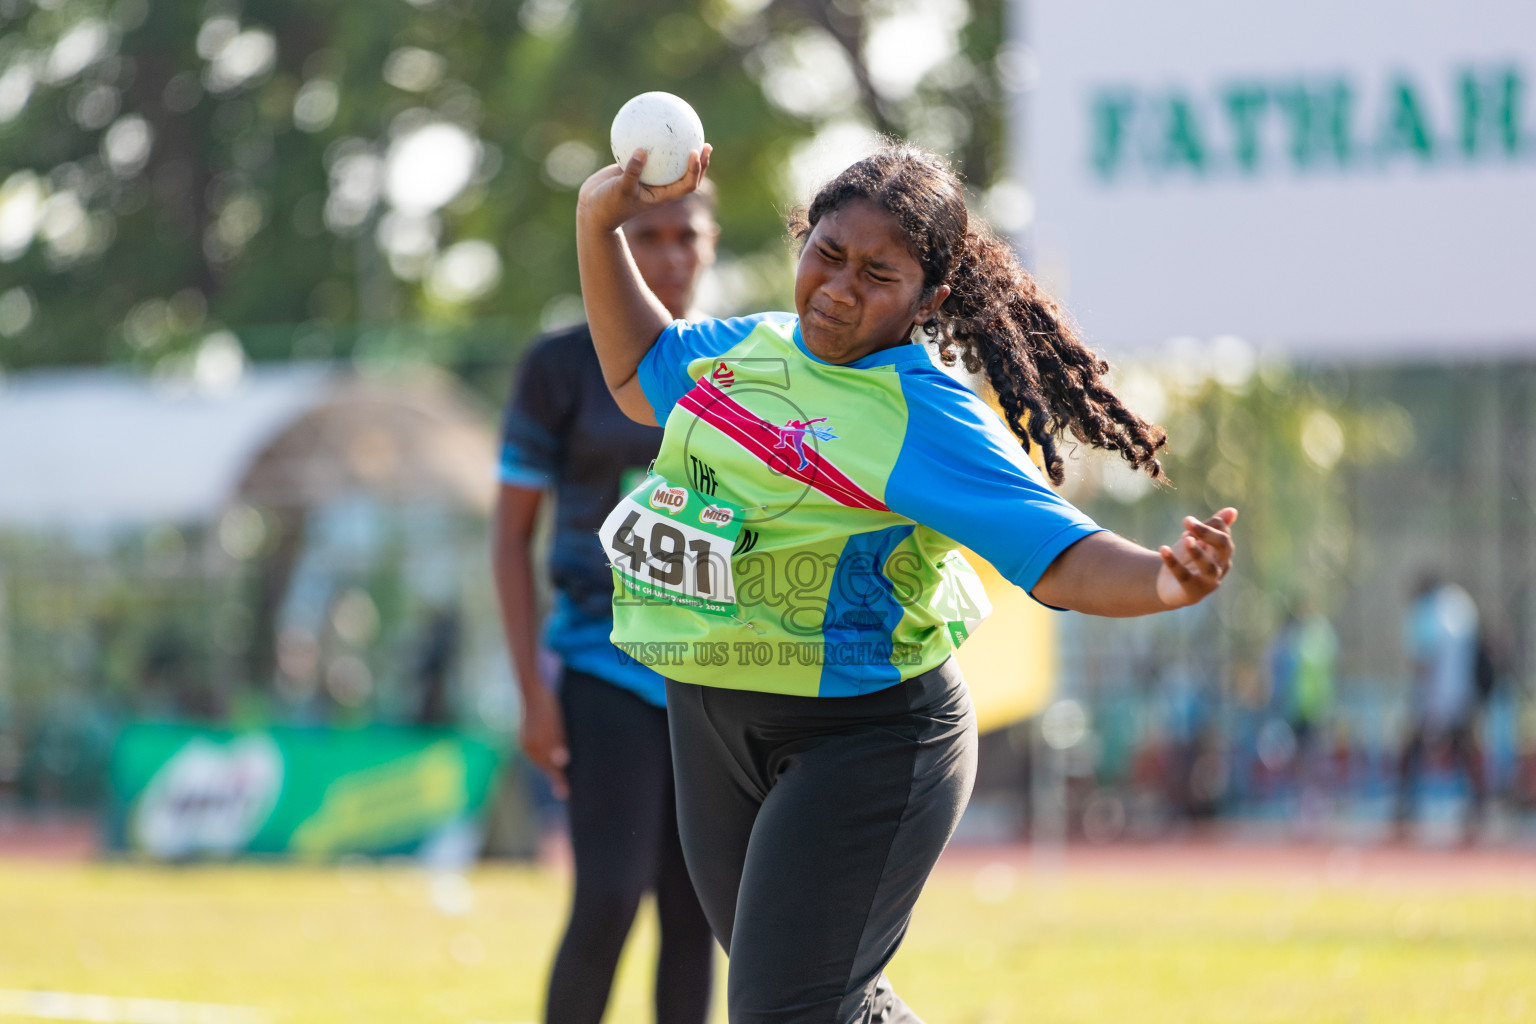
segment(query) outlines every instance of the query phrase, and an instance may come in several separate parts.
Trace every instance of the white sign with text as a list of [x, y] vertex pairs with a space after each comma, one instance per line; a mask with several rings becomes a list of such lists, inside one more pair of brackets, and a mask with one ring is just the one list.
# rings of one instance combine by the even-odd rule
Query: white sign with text
[[1234, 335], [1301, 354], [1375, 359], [1536, 352], [1536, 5], [1522, 0], [1304, 0], [1238, 4], [1213, 0], [1014, 0], [1024, 45], [1010, 51], [1009, 79], [1020, 86], [1014, 110], [1015, 168], [1034, 192], [1036, 216], [1026, 247], [1037, 273], [1057, 289], [1093, 344], [1112, 355], [1152, 350], [1173, 338]]

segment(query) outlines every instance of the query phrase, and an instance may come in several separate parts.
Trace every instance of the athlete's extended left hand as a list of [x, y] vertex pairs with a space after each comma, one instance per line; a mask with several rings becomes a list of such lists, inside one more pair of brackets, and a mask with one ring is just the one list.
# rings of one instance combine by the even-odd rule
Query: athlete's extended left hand
[[1203, 522], [1191, 516], [1184, 519], [1185, 532], [1174, 545], [1162, 545], [1158, 550], [1163, 562], [1156, 579], [1156, 594], [1165, 607], [1172, 609], [1194, 604], [1216, 590], [1231, 567], [1234, 549], [1231, 527], [1239, 514], [1235, 508], [1227, 507]]

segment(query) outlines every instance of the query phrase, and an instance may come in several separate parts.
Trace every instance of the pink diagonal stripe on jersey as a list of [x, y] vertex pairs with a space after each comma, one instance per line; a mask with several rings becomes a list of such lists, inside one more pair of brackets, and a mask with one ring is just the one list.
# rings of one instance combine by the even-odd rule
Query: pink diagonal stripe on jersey
[[813, 448], [805, 448], [804, 455], [808, 463], [804, 470], [796, 469], [800, 455], [790, 448], [776, 448], [781, 439], [780, 430], [732, 399], [706, 378], [700, 378], [695, 387], [677, 403], [740, 444], [747, 452], [785, 475], [806, 483], [844, 506], [889, 512], [886, 505], [864, 489]]

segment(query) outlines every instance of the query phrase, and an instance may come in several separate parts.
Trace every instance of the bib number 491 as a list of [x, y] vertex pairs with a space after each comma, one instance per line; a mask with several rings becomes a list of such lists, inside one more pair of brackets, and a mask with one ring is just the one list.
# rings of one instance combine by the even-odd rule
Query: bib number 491
[[668, 587], [683, 585], [687, 560], [685, 552], [694, 554], [694, 592], [702, 596], [715, 596], [711, 571], [713, 549], [710, 540], [702, 538], [690, 539], [679, 529], [667, 522], [659, 520], [653, 521], [649, 532], [649, 545], [635, 530], [642, 517], [640, 510], [632, 509], [619, 526], [612, 541], [613, 550], [623, 556], [629, 574], [639, 574], [643, 568], [651, 579]]
[[681, 487], [669, 486], [663, 477], [653, 476], [623, 497], [599, 529], [599, 538], [612, 565], [621, 595], [678, 605], [703, 614], [734, 615], [735, 598], [730, 559], [741, 526], [738, 507]]

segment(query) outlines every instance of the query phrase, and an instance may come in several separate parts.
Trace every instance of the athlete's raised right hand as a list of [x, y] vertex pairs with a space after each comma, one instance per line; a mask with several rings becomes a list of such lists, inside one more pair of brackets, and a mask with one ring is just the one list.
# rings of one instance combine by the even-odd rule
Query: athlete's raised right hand
[[525, 700], [520, 731], [520, 745], [526, 757], [548, 777], [555, 795], [561, 799], [567, 799], [569, 791], [565, 771], [570, 759], [560, 706], [554, 694], [542, 685], [535, 690], [538, 695]]
[[654, 207], [677, 200], [697, 189], [707, 170], [712, 148], [707, 142], [701, 149], [690, 153], [686, 172], [678, 181], [662, 186], [643, 185], [639, 179], [647, 155], [643, 149], [637, 149], [623, 167], [615, 163], [599, 169], [584, 182], [579, 193], [577, 215], [578, 223], [603, 231], [617, 230], [623, 223]]

